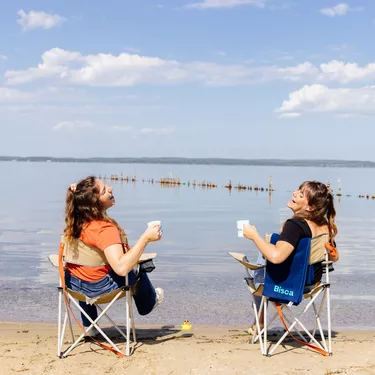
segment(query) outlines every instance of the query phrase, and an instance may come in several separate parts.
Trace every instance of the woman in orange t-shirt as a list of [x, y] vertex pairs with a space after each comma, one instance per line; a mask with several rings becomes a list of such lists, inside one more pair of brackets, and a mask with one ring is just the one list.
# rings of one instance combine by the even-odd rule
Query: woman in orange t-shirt
[[[66, 199], [65, 221], [66, 225], [64, 233], [67, 240], [78, 239], [87, 244], [103, 251], [109, 264], [104, 266], [94, 267], [81, 266], [68, 263], [65, 278], [67, 287], [80, 292], [91, 298], [120, 288], [125, 285], [125, 275], [128, 275], [130, 286], [136, 283], [136, 291], [133, 295], [138, 312], [142, 315], [147, 315], [162, 301], [164, 294], [162, 289], [153, 287], [146, 273], [140, 272], [136, 275], [134, 268], [148, 243], [160, 240], [162, 233], [159, 225], [154, 225], [146, 229], [133, 247], [128, 247], [125, 234], [117, 222], [107, 215], [107, 209], [115, 204], [112, 188], [93, 176], [89, 176], [76, 184], [72, 184], [68, 189]], [[81, 306], [93, 321], [97, 318], [97, 311], [95, 306], [81, 302]], [[82, 314], [83, 326], [88, 327], [92, 323]], [[96, 332], [91, 331], [92, 337]]]

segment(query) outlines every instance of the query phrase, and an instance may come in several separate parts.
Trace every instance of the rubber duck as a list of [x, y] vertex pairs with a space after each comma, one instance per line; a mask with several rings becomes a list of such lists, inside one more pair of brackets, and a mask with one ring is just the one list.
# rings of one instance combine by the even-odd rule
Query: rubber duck
[[185, 320], [183, 324], [181, 326], [181, 330], [192, 330], [192, 326], [190, 322], [188, 321], [190, 320]]

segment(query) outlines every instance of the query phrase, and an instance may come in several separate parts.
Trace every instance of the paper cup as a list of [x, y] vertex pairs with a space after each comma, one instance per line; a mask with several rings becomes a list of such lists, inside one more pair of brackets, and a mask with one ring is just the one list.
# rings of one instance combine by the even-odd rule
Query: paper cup
[[245, 224], [249, 225], [249, 220], [241, 220], [237, 221], [237, 233], [238, 237], [244, 237], [243, 232], [243, 225]]
[[160, 230], [162, 233], [162, 228], [161, 221], [150, 221], [152, 222], [148, 222], [147, 226], [148, 224], [148, 228], [149, 227], [153, 225], [158, 225], [160, 226]]

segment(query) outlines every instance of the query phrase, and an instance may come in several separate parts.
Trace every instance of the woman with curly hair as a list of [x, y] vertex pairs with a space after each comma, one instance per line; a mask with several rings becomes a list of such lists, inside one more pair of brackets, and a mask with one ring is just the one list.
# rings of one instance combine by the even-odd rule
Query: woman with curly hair
[[[64, 232], [65, 239], [68, 243], [74, 240], [79, 239], [85, 244], [95, 248], [103, 252], [108, 264], [97, 267], [91, 267], [67, 263], [65, 277], [67, 287], [75, 291], [79, 291], [88, 297], [93, 298], [104, 293], [108, 293], [125, 286], [125, 275], [128, 275], [130, 286], [136, 283], [134, 297], [138, 312], [142, 315], [147, 315], [158, 305], [162, 302], [164, 294], [162, 289], [153, 287], [146, 273], [140, 272], [137, 275], [134, 269], [148, 243], [160, 240], [162, 236], [160, 225], [153, 225], [145, 230], [133, 247], [129, 247], [125, 233], [115, 220], [108, 216], [107, 210], [115, 204], [115, 200], [112, 188], [93, 176], [89, 176], [68, 188], [66, 198], [65, 221], [66, 225]], [[97, 318], [96, 306], [80, 302], [81, 306], [93, 321]], [[81, 313], [84, 327], [90, 326], [89, 320]], [[91, 336], [96, 335], [95, 328], [91, 332]]]

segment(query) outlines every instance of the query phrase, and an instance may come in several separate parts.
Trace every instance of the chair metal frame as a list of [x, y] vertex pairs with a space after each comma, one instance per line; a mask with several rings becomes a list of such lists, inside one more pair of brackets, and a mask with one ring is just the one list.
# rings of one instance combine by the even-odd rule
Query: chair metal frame
[[[96, 319], [92, 320], [82, 308], [77, 301], [81, 301], [86, 302], [86, 296], [81, 293], [73, 291], [67, 288], [63, 288], [62, 281], [59, 276], [59, 286], [57, 287], [59, 295], [58, 300], [58, 326], [57, 349], [57, 356], [61, 359], [65, 357], [78, 345], [85, 335], [89, 335], [90, 329], [96, 328], [101, 335], [108, 343], [114, 352], [121, 356], [130, 356], [130, 334], [132, 332], [133, 350], [136, 344], [136, 337], [133, 308], [132, 299], [132, 291], [128, 281], [128, 274], [125, 277], [125, 287], [117, 289], [115, 291], [98, 296], [93, 303], [98, 309], [100, 313]], [[81, 334], [75, 341], [74, 338], [71, 316], [72, 313], [70, 303], [77, 307], [77, 309], [87, 317], [91, 324], [85, 331]], [[121, 351], [115, 343], [103, 332], [98, 323], [103, 317], [107, 318], [126, 341], [125, 352]], [[122, 330], [108, 315], [107, 312], [113, 305], [116, 301], [125, 297], [126, 313], [125, 327], [126, 331]], [[63, 346], [67, 323], [68, 323], [71, 336], [71, 344], [67, 349], [63, 350]], [[58, 255], [52, 254], [47, 257], [54, 267], [58, 267]], [[108, 304], [103, 310], [100, 304]], [[76, 322], [82, 327], [78, 321]]]

